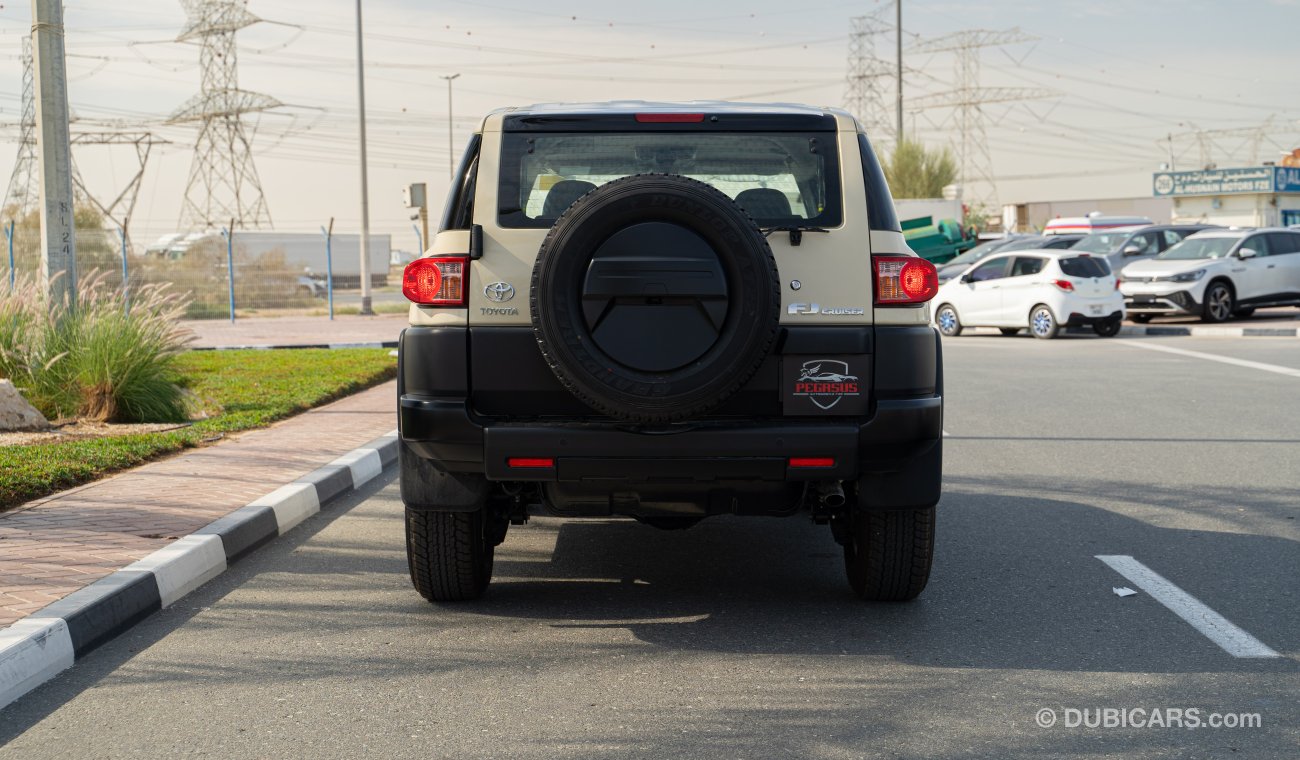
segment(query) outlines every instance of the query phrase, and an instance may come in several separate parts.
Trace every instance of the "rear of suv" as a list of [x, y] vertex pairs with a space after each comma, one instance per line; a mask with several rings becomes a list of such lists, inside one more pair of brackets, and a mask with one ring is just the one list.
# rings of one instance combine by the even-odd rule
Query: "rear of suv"
[[713, 515], [812, 516], [843, 546], [849, 585], [864, 599], [907, 600], [922, 592], [930, 572], [942, 463], [943, 375], [939, 339], [930, 324], [929, 302], [938, 288], [935, 268], [907, 249], [878, 160], [856, 120], [842, 111], [783, 105], [619, 103], [510, 108], [489, 115], [469, 143], [431, 251], [405, 268], [402, 290], [414, 304], [399, 346], [400, 477], [412, 584], [430, 602], [477, 598], [490, 582], [494, 547], [537, 510], [569, 518], [627, 516], [661, 529], [682, 529]]

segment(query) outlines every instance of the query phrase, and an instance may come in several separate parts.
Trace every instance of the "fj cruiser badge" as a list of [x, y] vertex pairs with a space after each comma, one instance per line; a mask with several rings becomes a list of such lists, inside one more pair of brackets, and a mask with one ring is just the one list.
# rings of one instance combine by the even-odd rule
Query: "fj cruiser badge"
[[859, 316], [865, 314], [865, 309], [858, 307], [823, 307], [819, 304], [792, 303], [788, 308], [788, 315], [818, 315], [841, 316]]

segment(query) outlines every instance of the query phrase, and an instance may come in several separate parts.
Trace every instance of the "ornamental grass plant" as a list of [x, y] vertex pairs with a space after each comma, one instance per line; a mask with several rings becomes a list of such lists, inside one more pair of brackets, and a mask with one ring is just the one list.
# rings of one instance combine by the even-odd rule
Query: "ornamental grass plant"
[[32, 280], [20, 281], [0, 301], [0, 377], [10, 379], [31, 404], [49, 419], [78, 418], [114, 423], [183, 422], [189, 418], [193, 406], [174, 363], [189, 341], [177, 320], [185, 311], [186, 301], [163, 285], [146, 285], [131, 292], [129, 300], [101, 274], [92, 273], [81, 280], [76, 307], [51, 306], [45, 290]]

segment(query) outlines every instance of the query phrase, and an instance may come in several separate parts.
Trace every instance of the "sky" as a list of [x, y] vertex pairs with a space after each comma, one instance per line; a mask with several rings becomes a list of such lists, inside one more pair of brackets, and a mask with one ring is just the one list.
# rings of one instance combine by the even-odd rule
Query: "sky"
[[[1204, 150], [1219, 167], [1273, 159], [1300, 143], [1300, 99], [1294, 73], [1300, 69], [1300, 0], [1146, 0], [1057, 0], [1053, 2], [903, 0], [905, 131], [934, 147], [958, 143], [957, 116], [941, 95], [955, 88], [955, 55], [924, 50], [946, 35], [966, 30], [1020, 30], [1025, 41], [980, 50], [980, 86], [1036, 89], [1033, 100], [987, 104], [981, 109], [995, 188], [972, 180], [968, 195], [995, 196], [1001, 202], [1150, 196], [1151, 173], [1172, 160], [1176, 168], [1197, 168]], [[737, 99], [842, 106], [851, 17], [879, 13], [878, 54], [893, 64], [893, 5], [881, 2], [685, 0], [549, 0], [434, 1], [364, 0], [372, 228], [394, 236], [394, 248], [413, 250], [417, 242], [401, 191], [410, 182], [428, 182], [436, 218], [447, 189], [450, 155], [458, 155], [483, 114], [497, 107], [551, 101]], [[240, 86], [276, 98], [286, 106], [250, 119], [256, 161], [277, 230], [310, 233], [334, 218], [336, 232], [356, 232], [360, 217], [354, 3], [346, 0], [250, 0], [248, 10], [266, 21], [239, 33]], [[198, 47], [173, 42], [187, 19], [180, 0], [68, 0], [66, 10], [70, 101], [80, 129], [147, 128], [173, 142], [151, 155], [133, 226], [137, 242], [177, 230], [195, 129], [165, 124], [166, 118], [199, 90]], [[0, 179], [8, 177], [17, 145], [21, 95], [21, 38], [30, 30], [30, 7], [22, 2], [0, 5], [0, 149]], [[92, 193], [114, 196], [134, 172], [136, 158], [128, 148], [82, 147], [75, 157]], [[881, 79], [882, 124], [894, 121], [892, 81]], [[451, 147], [448, 141], [448, 87], [440, 77], [455, 73]]]

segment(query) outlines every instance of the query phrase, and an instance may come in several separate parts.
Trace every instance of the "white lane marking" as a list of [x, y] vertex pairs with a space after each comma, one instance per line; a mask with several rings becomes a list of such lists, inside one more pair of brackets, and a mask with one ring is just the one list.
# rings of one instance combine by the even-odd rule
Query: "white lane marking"
[[1280, 658], [1279, 653], [1269, 647], [1169, 581], [1130, 556], [1120, 555], [1096, 555], [1096, 557], [1165, 606], [1231, 655], [1240, 658]]
[[1300, 378], [1300, 369], [1240, 359], [1154, 344], [1141, 341], [1127, 340], [1121, 340], [1114, 343], [1131, 347], [1179, 355], [1270, 372], [1283, 375]]
[[945, 437], [950, 437], [950, 434], [945, 430], [942, 431], [942, 436]]

